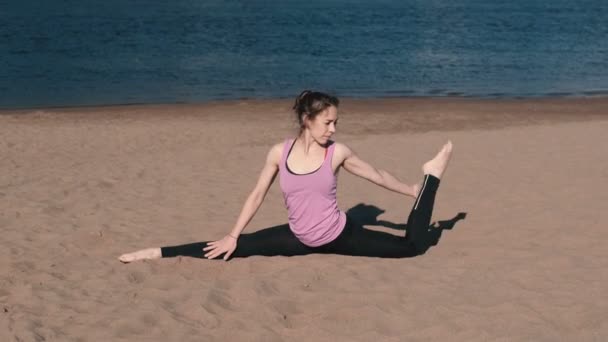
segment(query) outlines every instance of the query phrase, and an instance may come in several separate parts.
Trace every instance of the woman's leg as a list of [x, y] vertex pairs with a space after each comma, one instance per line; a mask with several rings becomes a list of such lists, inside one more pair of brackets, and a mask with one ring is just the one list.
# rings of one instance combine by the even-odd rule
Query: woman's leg
[[[264, 229], [252, 233], [239, 235], [236, 249], [233, 253], [230, 258], [238, 257], [261, 256], [289, 256], [304, 255], [314, 253], [315, 250], [301, 243], [293, 234], [287, 224]], [[146, 249], [135, 252], [122, 255], [119, 259], [124, 262], [129, 262], [144, 259], [148, 259], [165, 258], [179, 256], [186, 256], [200, 258], [205, 258], [203, 249], [207, 246], [208, 241], [180, 245]], [[212, 260], [222, 260], [223, 254]]]
[[[337, 239], [324, 246], [316, 247], [309, 247], [300, 242], [293, 234], [288, 225], [282, 225], [265, 229], [249, 234], [244, 234], [239, 237], [236, 249], [231, 257], [245, 257], [257, 255], [264, 256], [288, 256], [305, 255], [315, 253], [323, 253], [392, 258], [411, 257], [420, 254], [424, 249], [423, 243], [424, 233], [430, 224], [435, 196], [439, 183], [439, 178], [426, 174], [420, 192], [410, 213], [407, 226], [408, 237], [398, 236], [387, 233], [365, 229], [348, 219], [346, 227]], [[204, 258], [203, 250], [208, 242], [199, 242], [188, 244], [161, 248], [162, 257], [187, 256]], [[216, 260], [221, 260], [223, 256], [218, 256]]]
[[323, 253], [388, 258], [394, 258], [413, 257], [427, 250], [424, 241], [425, 233], [430, 223], [435, 197], [439, 183], [439, 179], [431, 175], [425, 175], [423, 185], [408, 218], [407, 231], [407, 237], [394, 235], [388, 233], [365, 229], [348, 218], [346, 227], [337, 239], [324, 246], [319, 247]]
[[421, 253], [428, 248], [425, 243], [427, 230], [430, 226], [435, 197], [440, 181], [439, 179], [432, 175], [425, 175], [421, 191], [408, 217], [407, 226], [407, 234], [405, 239], [414, 244]]
[[426, 241], [426, 232], [430, 225], [435, 198], [441, 178], [451, 157], [452, 145], [449, 141], [434, 158], [423, 165], [424, 180], [413, 207], [409, 215], [407, 225], [407, 237], [396, 236], [392, 234], [365, 229], [349, 220], [344, 231], [337, 239], [322, 247], [325, 253], [331, 253], [349, 255], [394, 258], [417, 256], [428, 248]]
[[[285, 256], [308, 255], [316, 251], [300, 242], [291, 231], [288, 225], [285, 224], [260, 230], [252, 233], [240, 235], [238, 240], [236, 249], [233, 253], [230, 258], [242, 258], [252, 256]], [[203, 248], [206, 248], [208, 242], [200, 242], [188, 244], [161, 248], [162, 257], [189, 256], [199, 258], [205, 258]], [[224, 254], [223, 254], [213, 260], [221, 260]]]

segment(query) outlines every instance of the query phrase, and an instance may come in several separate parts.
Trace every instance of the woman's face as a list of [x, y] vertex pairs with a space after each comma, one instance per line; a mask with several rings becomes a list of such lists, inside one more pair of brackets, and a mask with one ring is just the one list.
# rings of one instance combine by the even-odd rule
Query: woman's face
[[306, 126], [314, 140], [321, 145], [325, 145], [331, 137], [336, 131], [336, 129], [338, 118], [337, 108], [334, 106], [330, 106], [315, 116], [314, 119], [310, 120], [307, 117], [305, 120]]

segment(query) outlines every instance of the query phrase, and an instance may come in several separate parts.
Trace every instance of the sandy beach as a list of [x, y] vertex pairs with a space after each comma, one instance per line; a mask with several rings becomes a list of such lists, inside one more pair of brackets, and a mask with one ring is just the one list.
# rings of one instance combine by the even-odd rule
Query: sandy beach
[[[457, 98], [343, 99], [341, 104], [339, 127], [335, 139], [352, 147], [361, 158], [411, 184], [421, 181], [421, 167], [448, 138], [455, 144], [454, 156], [439, 191], [433, 216], [446, 229], [437, 229], [438, 243], [421, 256], [404, 260], [325, 255], [294, 257], [254, 257], [226, 262], [181, 257], [125, 264], [116, 259], [120, 254], [143, 248], [221, 238], [233, 226], [241, 206], [254, 185], [270, 145], [297, 133], [291, 100], [241, 100], [202, 104], [89, 107], [0, 111], [0, 341], [586, 341], [605, 341], [608, 337], [608, 157], [608, 98], [576, 98], [481, 100]], [[339, 208], [357, 215], [366, 227], [398, 235], [414, 200], [391, 192], [342, 171], [339, 177]], [[277, 180], [245, 233], [288, 222]]]

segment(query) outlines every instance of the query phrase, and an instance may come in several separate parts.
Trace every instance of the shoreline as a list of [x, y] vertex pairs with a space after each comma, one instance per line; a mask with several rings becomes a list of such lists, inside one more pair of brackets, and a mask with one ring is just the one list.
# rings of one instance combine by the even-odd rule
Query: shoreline
[[[608, 91], [598, 91], [588, 94], [577, 94], [561, 93], [533, 96], [453, 96], [449, 95], [445, 96], [437, 96], [433, 95], [425, 96], [393, 96], [389, 95], [383, 96], [338, 96], [341, 102], [346, 101], [391, 101], [395, 100], [400, 101], [433, 101], [440, 100], [452, 101], [489, 101], [493, 102], [532, 101], [576, 100], [599, 99], [608, 99]], [[157, 106], [202, 106], [220, 104], [227, 104], [245, 102], [276, 102], [293, 101], [293, 97], [241, 97], [243, 98], [220, 99], [213, 99], [190, 102], [142, 102], [124, 103], [90, 104], [62, 105], [34, 106], [0, 107], [0, 115], [4, 115], [8, 112], [17, 112], [41, 110], [58, 110], [81, 109], [110, 108]]]
[[[506, 127], [534, 125], [552, 123], [608, 120], [608, 97], [509, 99], [479, 99], [439, 97], [435, 98], [420, 97], [366, 98], [345, 98], [340, 98], [341, 133], [358, 135], [365, 134], [388, 134], [402, 132], [455, 131], [473, 129], [498, 129]], [[219, 120], [229, 122], [248, 122], [253, 126], [264, 130], [264, 126], [278, 121], [283, 129], [295, 128], [295, 119], [292, 113], [292, 99], [249, 99], [220, 101], [192, 104], [146, 104], [40, 108], [34, 109], [0, 110], [0, 122], [28, 124], [79, 122], [161, 121], [168, 122], [180, 119], [205, 120]]]

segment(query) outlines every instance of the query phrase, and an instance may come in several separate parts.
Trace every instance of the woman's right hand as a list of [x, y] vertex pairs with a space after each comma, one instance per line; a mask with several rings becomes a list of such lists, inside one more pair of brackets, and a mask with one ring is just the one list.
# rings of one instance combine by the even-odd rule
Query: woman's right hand
[[213, 259], [225, 252], [223, 259], [226, 261], [232, 254], [235, 250], [237, 245], [237, 239], [229, 234], [223, 238], [219, 240], [207, 243], [207, 247], [203, 248], [203, 252], [207, 252], [204, 256], [209, 259]]

